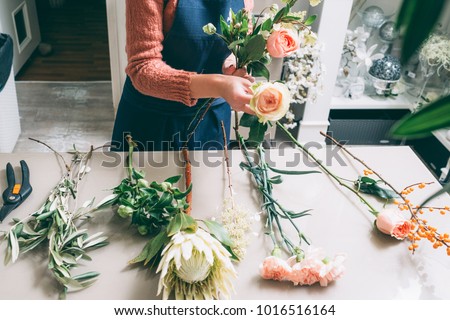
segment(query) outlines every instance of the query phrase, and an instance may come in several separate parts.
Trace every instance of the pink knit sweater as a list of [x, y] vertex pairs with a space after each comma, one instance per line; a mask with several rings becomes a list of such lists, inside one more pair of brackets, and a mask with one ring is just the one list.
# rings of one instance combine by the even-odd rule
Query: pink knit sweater
[[[136, 89], [143, 94], [168, 100], [172, 100], [180, 102], [188, 106], [194, 106], [198, 100], [191, 98], [190, 86], [191, 76], [195, 73], [175, 69], [167, 65], [162, 59], [163, 40], [172, 25], [178, 0], [169, 0], [164, 9], [164, 0], [126, 0], [126, 50], [128, 58], [128, 63], [126, 71]], [[245, 1], [247, 7], [248, 0]]]

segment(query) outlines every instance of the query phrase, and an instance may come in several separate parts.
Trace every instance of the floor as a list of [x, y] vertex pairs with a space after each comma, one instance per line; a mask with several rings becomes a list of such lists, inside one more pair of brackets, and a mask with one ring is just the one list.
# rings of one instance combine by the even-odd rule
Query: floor
[[80, 150], [88, 150], [92, 144], [95, 147], [110, 143], [114, 119], [114, 112], [113, 108], [111, 83], [110, 81], [98, 82], [16, 82], [16, 88], [17, 92], [22, 132], [13, 152], [46, 152], [51, 151], [44, 146], [27, 138], [37, 139], [48, 144], [58, 151], [62, 152], [70, 150], [75, 146]]
[[38, 49], [16, 76], [16, 80], [23, 81], [37, 80], [42, 81], [111, 81], [106, 8], [106, 0], [67, 0], [61, 8], [51, 8], [48, 0], [36, 0], [42, 42], [52, 46], [52, 52], [47, 56], [42, 56]]

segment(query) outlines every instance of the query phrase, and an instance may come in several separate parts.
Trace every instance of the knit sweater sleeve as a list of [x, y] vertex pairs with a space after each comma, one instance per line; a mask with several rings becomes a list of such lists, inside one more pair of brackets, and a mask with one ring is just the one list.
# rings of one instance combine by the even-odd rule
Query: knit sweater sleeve
[[171, 100], [180, 102], [188, 106], [196, 105], [197, 99], [191, 98], [190, 83], [193, 72], [175, 69], [166, 64], [162, 59], [162, 54], [164, 34], [164, 0], [126, 0], [126, 50], [128, 58], [128, 63], [126, 71], [136, 89], [143, 94], [167, 100]]

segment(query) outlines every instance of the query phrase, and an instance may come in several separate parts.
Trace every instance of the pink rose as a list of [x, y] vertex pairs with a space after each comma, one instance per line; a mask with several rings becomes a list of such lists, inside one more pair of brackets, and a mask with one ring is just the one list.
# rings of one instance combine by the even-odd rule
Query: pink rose
[[269, 54], [273, 57], [278, 58], [282, 58], [288, 56], [299, 48], [299, 38], [297, 34], [293, 30], [289, 29], [285, 29], [281, 28], [280, 30], [274, 31], [271, 33], [267, 41], [267, 49]]
[[287, 262], [277, 257], [273, 256], [268, 256], [270, 257], [265, 258], [263, 262], [260, 266], [260, 274], [262, 278], [266, 279], [270, 279], [280, 281], [286, 280], [291, 272], [291, 267], [287, 263]]
[[254, 0], [244, 0], [244, 5], [245, 9], [249, 12], [253, 11], [254, 5]]
[[282, 118], [289, 109], [291, 100], [289, 89], [283, 84], [278, 82], [272, 83], [268, 82], [266, 83], [258, 83], [252, 86], [253, 96], [250, 102], [250, 107], [255, 113], [257, 115], [260, 122], [265, 123], [268, 121], [276, 121]]
[[411, 221], [405, 218], [399, 210], [395, 209], [386, 209], [378, 214], [376, 221], [376, 226], [381, 232], [392, 236], [399, 240], [403, 240], [409, 233], [414, 232], [414, 227]]

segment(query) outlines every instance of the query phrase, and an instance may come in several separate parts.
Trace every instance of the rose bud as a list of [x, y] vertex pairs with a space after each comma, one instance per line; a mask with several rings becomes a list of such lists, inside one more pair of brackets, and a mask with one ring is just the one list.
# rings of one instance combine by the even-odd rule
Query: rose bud
[[375, 222], [377, 229], [383, 233], [387, 234], [392, 236], [399, 240], [403, 240], [410, 233], [415, 231], [413, 223], [409, 219], [405, 218], [399, 210], [395, 209], [386, 209], [379, 213]]

